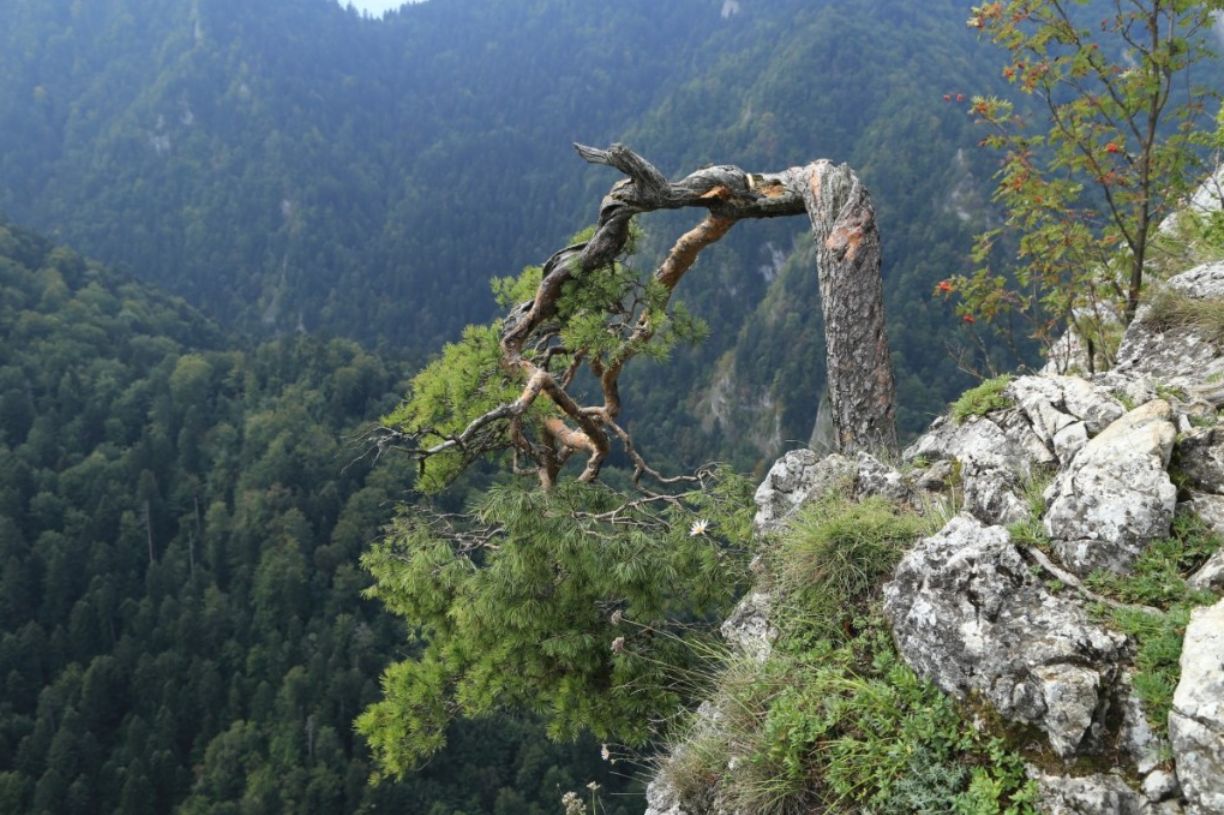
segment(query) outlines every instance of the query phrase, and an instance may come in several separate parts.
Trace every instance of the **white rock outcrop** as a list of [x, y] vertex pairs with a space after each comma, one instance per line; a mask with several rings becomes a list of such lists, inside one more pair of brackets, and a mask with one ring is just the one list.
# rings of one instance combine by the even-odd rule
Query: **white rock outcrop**
[[1043, 523], [1064, 565], [1081, 576], [1098, 569], [1125, 573], [1152, 540], [1168, 535], [1176, 504], [1177, 492], [1168, 475], [1167, 468], [1176, 436], [1170, 404], [1158, 398], [1125, 414], [1092, 439], [1058, 475], [1045, 494], [1049, 503]]
[[837, 454], [820, 457], [811, 450], [801, 449], [789, 452], [776, 461], [756, 491], [754, 498], [758, 510], [754, 518], [754, 527], [758, 533], [772, 532], [782, 528], [786, 520], [807, 500], [818, 498], [853, 481], [857, 468], [853, 460]]
[[899, 651], [915, 671], [958, 699], [972, 694], [986, 701], [1008, 720], [1041, 727], [1056, 753], [1067, 758], [1100, 733], [1126, 640], [1092, 621], [1080, 605], [1046, 591], [1003, 527], [985, 525], [964, 513], [950, 521], [939, 533], [923, 540], [905, 556], [884, 591], [884, 607]]
[[1195, 609], [1187, 628], [1180, 662], [1181, 676], [1173, 698], [1173, 708], [1169, 718], [1169, 728], [1179, 782], [1188, 803], [1187, 812], [1191, 815], [1217, 815], [1224, 812], [1224, 600], [1210, 607]]
[[788, 452], [775, 463], [756, 491], [754, 498], [758, 510], [754, 518], [754, 528], [758, 534], [780, 530], [796, 510], [808, 501], [817, 500], [834, 491], [860, 498], [876, 494], [897, 501], [908, 500], [912, 492], [900, 473], [869, 454], [861, 452], [853, 459], [837, 454], [820, 456], [808, 448]]
[[1118, 775], [1101, 773], [1083, 776], [1064, 776], [1044, 773], [1034, 768], [1029, 768], [1029, 775], [1037, 782], [1039, 810], [1046, 815], [1173, 815], [1182, 811], [1176, 802], [1155, 805], [1144, 794], [1133, 789]]
[[[1165, 329], [1154, 324], [1149, 318], [1151, 314], [1150, 306], [1141, 306], [1124, 336], [1114, 368], [1103, 378], [1114, 381], [1147, 377], [1170, 387], [1192, 388], [1224, 374], [1224, 358], [1213, 344], [1190, 328]], [[1171, 278], [1163, 284], [1171, 289], [1194, 298], [1224, 298], [1224, 262], [1205, 264]]]

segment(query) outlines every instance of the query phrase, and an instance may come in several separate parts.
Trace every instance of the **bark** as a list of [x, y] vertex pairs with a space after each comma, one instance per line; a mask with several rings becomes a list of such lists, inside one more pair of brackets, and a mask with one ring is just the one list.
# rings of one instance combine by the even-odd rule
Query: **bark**
[[812, 164], [804, 199], [815, 239], [827, 352], [827, 390], [835, 445], [841, 452], [895, 450], [897, 445], [894, 417], [895, 392], [883, 311], [882, 261], [881, 246], [870, 198], [859, 180], [846, 165], [835, 166], [827, 162]]

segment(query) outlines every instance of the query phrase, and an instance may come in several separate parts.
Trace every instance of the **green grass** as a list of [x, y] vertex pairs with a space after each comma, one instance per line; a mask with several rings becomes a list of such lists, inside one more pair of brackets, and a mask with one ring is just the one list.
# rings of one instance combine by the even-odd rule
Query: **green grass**
[[832, 496], [804, 507], [766, 558], [773, 585], [786, 600], [779, 613], [779, 623], [793, 631], [792, 641], [844, 637], [852, 628], [851, 619], [863, 610], [864, 602], [891, 572], [906, 549], [919, 537], [933, 531], [929, 522], [911, 511], [901, 510], [883, 498], [873, 497], [857, 503]]
[[858, 620], [859, 635], [840, 644], [812, 647], [800, 654], [779, 649], [762, 666], [745, 658], [733, 660], [724, 670], [712, 701], [720, 716], [715, 728], [695, 717], [690, 737], [662, 771], [686, 800], [700, 800], [715, 786], [723, 809], [762, 815], [797, 815], [808, 812], [901, 814], [906, 813], [1031, 813], [1032, 787], [1025, 776], [1022, 760], [1001, 741], [977, 730], [963, 718], [956, 704], [910, 670], [895, 653], [885, 623], [875, 614]]
[[983, 382], [977, 386], [964, 392], [951, 406], [951, 415], [956, 422], [962, 423], [970, 417], [983, 416], [992, 411], [1011, 407], [1013, 403], [1003, 392], [1013, 377], [1009, 375], [1003, 375]]
[[905, 549], [930, 528], [928, 522], [879, 498], [857, 503], [830, 497], [806, 509], [765, 555], [768, 583], [776, 598], [773, 619], [781, 634], [764, 665], [745, 657], [729, 656], [714, 680], [711, 702], [718, 715], [714, 721], [695, 713], [662, 772], [686, 800], [705, 801], [713, 788], [723, 809], [761, 815], [797, 815], [810, 812], [879, 814], [941, 813], [1025, 815], [1032, 812], [1033, 786], [1026, 778], [1021, 756], [968, 722], [956, 704], [908, 668], [897, 654], [878, 605], [880, 589]]
[[1216, 597], [1210, 593], [1191, 589], [1184, 581], [1220, 547], [1221, 541], [1197, 515], [1181, 512], [1175, 517], [1171, 536], [1150, 545], [1128, 576], [1097, 571], [1084, 582], [1097, 593], [1123, 603], [1139, 604], [1159, 609], [1162, 613], [1154, 614], [1140, 609], [1096, 607], [1096, 614], [1135, 640], [1137, 647], [1134, 684], [1150, 723], [1157, 729], [1165, 728], [1179, 674], [1179, 664], [1185, 630], [1191, 609], [1195, 606], [1214, 603]]

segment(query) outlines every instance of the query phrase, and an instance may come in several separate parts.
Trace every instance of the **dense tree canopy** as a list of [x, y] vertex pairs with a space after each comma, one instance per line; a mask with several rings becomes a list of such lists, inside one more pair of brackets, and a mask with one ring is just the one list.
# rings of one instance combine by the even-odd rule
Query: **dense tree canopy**
[[351, 721], [377, 694], [377, 677], [404, 638], [402, 626], [359, 595], [369, 581], [356, 562], [411, 482], [411, 467], [388, 461], [375, 471], [360, 461], [354, 438], [362, 418], [391, 408], [402, 368], [345, 340], [285, 339], [235, 351], [217, 328], [179, 300], [158, 294], [26, 232], [0, 225], [0, 492], [0, 811], [55, 815], [91, 812], [300, 812], [335, 813], [380, 808], [439, 813], [550, 812], [561, 792], [595, 780], [615, 788], [594, 744], [558, 747], [544, 743], [534, 722], [506, 717], [451, 728], [451, 746], [437, 766], [405, 783], [366, 790], [369, 756]]

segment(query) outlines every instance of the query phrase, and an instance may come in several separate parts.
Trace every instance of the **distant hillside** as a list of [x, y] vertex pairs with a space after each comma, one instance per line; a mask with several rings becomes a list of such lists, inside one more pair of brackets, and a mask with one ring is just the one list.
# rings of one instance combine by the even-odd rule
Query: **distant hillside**
[[[952, 321], [928, 296], [935, 282], [964, 266], [969, 237], [989, 214], [985, 192], [991, 168], [957, 94], [985, 90], [997, 75], [996, 56], [965, 29], [963, 2], [744, 0], [631, 0], [610, 4], [564, 0], [430, 0], [376, 21], [350, 14], [330, 0], [196, 0], [185, 4], [110, 0], [68, 6], [20, 0], [0, 36], [0, 210], [184, 296], [217, 319], [259, 331], [319, 330], [423, 353], [494, 310], [484, 281], [542, 259], [591, 218], [612, 175], [580, 163], [568, 145], [626, 140], [670, 174], [721, 161], [767, 171], [825, 156], [854, 163], [874, 192], [882, 223], [904, 428], [913, 429], [964, 384], [942, 347]], [[683, 294], [716, 328], [709, 345], [671, 364], [664, 394], [653, 375], [642, 380], [639, 410], [680, 458], [733, 454], [745, 466], [760, 462], [784, 440], [808, 438], [823, 375], [820, 349], [810, 265], [785, 264], [802, 224], [756, 225], [710, 255]], [[685, 224], [663, 219], [646, 224], [655, 251]], [[780, 273], [787, 295], [765, 297]]]

